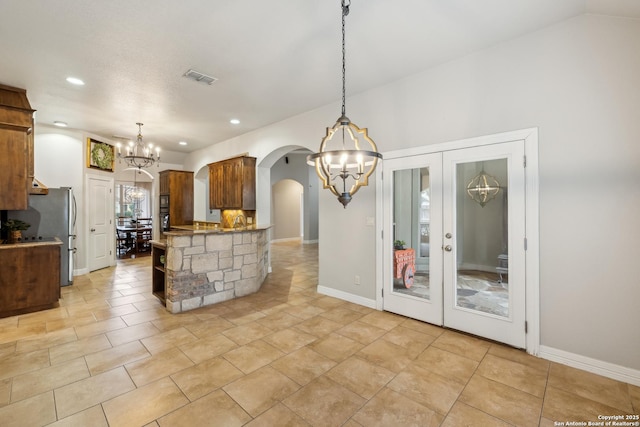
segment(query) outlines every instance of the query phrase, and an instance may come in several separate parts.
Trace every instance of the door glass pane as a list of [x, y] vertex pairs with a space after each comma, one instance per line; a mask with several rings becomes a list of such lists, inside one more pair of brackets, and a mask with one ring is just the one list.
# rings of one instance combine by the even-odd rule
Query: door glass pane
[[430, 299], [429, 281], [430, 223], [430, 190], [429, 167], [394, 171], [394, 195], [393, 214], [394, 232], [393, 271], [393, 291], [426, 299]]
[[456, 306], [504, 317], [509, 317], [508, 253], [507, 240], [508, 221], [507, 210], [507, 159], [497, 159], [486, 161], [457, 164], [456, 175], [456, 234], [455, 238], [457, 271], [456, 280]]

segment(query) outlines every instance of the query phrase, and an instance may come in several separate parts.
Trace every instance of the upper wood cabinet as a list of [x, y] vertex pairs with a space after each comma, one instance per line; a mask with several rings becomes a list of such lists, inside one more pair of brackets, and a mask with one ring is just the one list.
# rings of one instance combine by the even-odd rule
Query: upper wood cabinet
[[34, 176], [33, 143], [33, 111], [27, 98], [25, 90], [4, 85], [0, 85], [0, 184], [0, 210], [26, 210], [28, 206], [28, 196]]
[[[167, 170], [159, 172], [159, 190], [161, 197], [168, 197], [169, 205], [170, 225], [191, 225], [193, 221], [194, 195], [194, 173], [190, 171]], [[164, 207], [160, 206], [161, 212]]]
[[243, 156], [209, 164], [209, 195], [210, 209], [231, 209], [256, 210], [256, 170], [256, 158]]

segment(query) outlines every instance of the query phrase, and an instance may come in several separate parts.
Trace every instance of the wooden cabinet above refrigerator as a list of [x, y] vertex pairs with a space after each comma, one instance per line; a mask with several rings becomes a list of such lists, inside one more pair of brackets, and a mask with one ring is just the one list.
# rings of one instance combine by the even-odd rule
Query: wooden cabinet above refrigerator
[[209, 164], [209, 203], [210, 209], [229, 209], [252, 210], [256, 210], [256, 158], [252, 157], [243, 156]]

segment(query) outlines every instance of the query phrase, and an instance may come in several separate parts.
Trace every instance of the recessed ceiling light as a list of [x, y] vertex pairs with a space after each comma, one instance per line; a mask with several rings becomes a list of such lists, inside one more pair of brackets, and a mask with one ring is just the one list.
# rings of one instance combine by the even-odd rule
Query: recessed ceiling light
[[68, 82], [75, 85], [83, 85], [85, 84], [84, 81], [78, 78], [72, 77], [67, 77], [66, 80]]
[[231, 118], [230, 123], [236, 125], [240, 123], [240, 120], [238, 119], [232, 119]]
[[179, 145], [186, 146], [187, 144], [187, 142], [185, 141], [181, 141], [180, 140]]
[[52, 123], [56, 126], [61, 127], [66, 127], [69, 125], [65, 122], [61, 121], [55, 121]]

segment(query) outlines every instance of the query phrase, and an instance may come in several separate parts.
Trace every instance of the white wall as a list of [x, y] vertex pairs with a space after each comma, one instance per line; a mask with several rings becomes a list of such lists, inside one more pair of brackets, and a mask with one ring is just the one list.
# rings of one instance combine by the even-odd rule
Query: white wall
[[272, 240], [284, 239], [301, 238], [302, 234], [301, 202], [303, 195], [303, 187], [299, 182], [289, 179], [283, 179], [276, 182], [272, 187], [272, 207], [273, 217]]
[[[640, 333], [637, 304], [640, 299], [634, 264], [640, 256], [640, 230], [637, 219], [640, 208], [640, 120], [636, 120], [640, 105], [640, 54], [640, 21], [620, 18], [584, 15], [383, 87], [347, 98], [348, 115], [358, 126], [366, 126], [382, 152], [534, 127], [539, 127], [541, 345], [634, 369], [640, 369]], [[364, 226], [366, 217], [376, 215], [375, 188], [362, 188], [346, 210], [325, 190], [319, 194], [320, 285], [367, 298], [375, 298], [375, 228]], [[250, 151], [259, 158], [281, 146], [320, 141], [324, 128], [334, 122], [339, 112], [337, 103], [264, 128], [189, 156], [186, 166], [228, 157], [238, 151]], [[355, 274], [362, 276], [362, 286], [352, 285]]]

